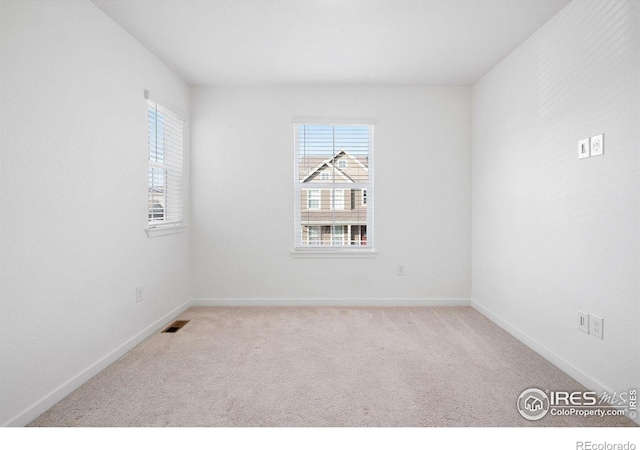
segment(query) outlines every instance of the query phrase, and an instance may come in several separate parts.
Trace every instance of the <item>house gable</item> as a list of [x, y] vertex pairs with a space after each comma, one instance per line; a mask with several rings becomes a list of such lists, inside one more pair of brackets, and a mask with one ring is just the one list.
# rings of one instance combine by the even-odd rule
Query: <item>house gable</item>
[[[364, 170], [368, 173], [368, 167], [343, 149], [341, 149], [337, 154], [320, 162], [317, 166], [310, 170], [308, 174], [301, 179], [300, 183], [317, 182], [322, 182], [333, 181], [335, 175], [335, 181], [349, 183], [354, 183], [353, 176], [357, 174], [360, 170]], [[340, 168], [340, 160], [349, 160], [348, 166], [344, 168]], [[322, 178], [322, 173], [328, 173], [330, 178], [323, 180]], [[349, 174], [354, 171], [349, 168], [357, 168], [356, 172]]]

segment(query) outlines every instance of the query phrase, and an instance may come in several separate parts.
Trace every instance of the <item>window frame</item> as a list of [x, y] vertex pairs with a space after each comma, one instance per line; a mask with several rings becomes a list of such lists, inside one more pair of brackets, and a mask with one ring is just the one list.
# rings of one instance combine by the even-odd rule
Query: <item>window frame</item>
[[[294, 244], [291, 253], [293, 257], [311, 258], [320, 257], [375, 257], [377, 253], [374, 243], [374, 217], [373, 198], [375, 182], [374, 177], [374, 136], [375, 122], [369, 119], [351, 120], [328, 120], [312, 118], [293, 118], [294, 158]], [[365, 209], [366, 213], [366, 222], [363, 224], [366, 228], [367, 237], [365, 245], [353, 245], [349, 242], [343, 243], [348, 238], [344, 223], [335, 222], [330, 226], [341, 226], [343, 231], [342, 238], [343, 245], [328, 245], [324, 244], [316, 246], [304, 245], [309, 243], [308, 236], [303, 243], [303, 226], [314, 226], [304, 222], [302, 216], [303, 210], [300, 210], [302, 198], [302, 191], [310, 189], [300, 182], [299, 146], [300, 140], [299, 128], [301, 125], [314, 126], [366, 126], [368, 130], [368, 160], [366, 165], [368, 174], [366, 182], [347, 183], [337, 179], [329, 180], [325, 185], [313, 186], [316, 190], [333, 189], [334, 197], [329, 193], [330, 211], [335, 211], [335, 190], [341, 191], [344, 198], [345, 190], [363, 189], [367, 191], [367, 204]], [[343, 198], [341, 203], [344, 210], [347, 210], [347, 201]], [[335, 166], [340, 167], [340, 162]]]
[[[154, 237], [183, 232], [186, 228], [184, 210], [185, 206], [184, 179], [185, 169], [184, 165], [185, 149], [185, 139], [187, 115], [181, 110], [149, 90], [145, 90], [147, 126], [147, 223], [145, 230], [148, 237]], [[150, 116], [150, 108], [155, 107], [156, 115], [159, 108], [164, 110], [172, 125], [180, 124], [179, 141], [177, 145], [172, 146], [172, 157], [179, 157], [171, 163], [160, 163], [151, 159], [152, 143], [149, 137], [152, 131], [152, 124]], [[165, 206], [155, 201], [151, 201], [149, 190], [151, 186], [149, 180], [154, 170], [164, 170], [167, 178], [165, 190]], [[154, 215], [156, 214], [156, 203], [163, 207], [163, 218], [166, 218], [167, 211], [178, 208], [178, 214], [170, 220], [154, 220], [150, 216], [152, 208]], [[153, 121], [153, 130], [157, 130], [157, 114], [155, 123]], [[177, 196], [173, 191], [178, 191]], [[153, 208], [148, 205], [153, 204]]]

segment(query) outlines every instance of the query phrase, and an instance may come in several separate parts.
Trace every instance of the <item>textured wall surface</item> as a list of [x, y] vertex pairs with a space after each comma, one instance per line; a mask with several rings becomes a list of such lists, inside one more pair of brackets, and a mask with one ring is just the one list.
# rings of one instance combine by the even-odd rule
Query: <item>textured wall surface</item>
[[[472, 216], [472, 297], [484, 312], [511, 328], [588, 386], [620, 391], [640, 386], [640, 285], [639, 136], [640, 124], [640, 43], [637, 1], [574, 1], [473, 87]], [[577, 331], [577, 309], [605, 318], [604, 341]], [[578, 140], [605, 133], [605, 155], [577, 160]]]
[[[186, 233], [149, 239], [145, 235], [147, 199], [147, 109], [143, 91], [148, 88], [187, 111], [189, 87], [89, 1], [6, 1], [1, 3], [1, 84], [0, 118], [2, 153], [0, 168], [0, 259], [0, 319], [0, 424], [23, 424], [111, 359], [122, 346], [189, 300], [188, 257], [189, 237]], [[136, 286], [144, 286], [144, 302], [135, 304]]]
[[[361, 298], [393, 302], [399, 299], [468, 299], [470, 290], [470, 88], [388, 88], [382, 87], [302, 88], [197, 88], [192, 90], [193, 216], [192, 294], [195, 299], [233, 300], [290, 299], [344, 300], [351, 303]], [[289, 254], [293, 247], [293, 119], [297, 116], [343, 119], [363, 118], [375, 120], [375, 245], [378, 257], [370, 259], [295, 259]], [[397, 264], [405, 265], [407, 275], [397, 276]]]

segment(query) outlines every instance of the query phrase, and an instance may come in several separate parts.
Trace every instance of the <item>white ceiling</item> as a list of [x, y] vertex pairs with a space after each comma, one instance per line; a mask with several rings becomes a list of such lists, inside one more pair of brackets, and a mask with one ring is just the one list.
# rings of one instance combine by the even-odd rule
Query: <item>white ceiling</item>
[[436, 85], [469, 85], [474, 83], [564, 7], [570, 0], [91, 0], [191, 85], [347, 85], [351, 84]]

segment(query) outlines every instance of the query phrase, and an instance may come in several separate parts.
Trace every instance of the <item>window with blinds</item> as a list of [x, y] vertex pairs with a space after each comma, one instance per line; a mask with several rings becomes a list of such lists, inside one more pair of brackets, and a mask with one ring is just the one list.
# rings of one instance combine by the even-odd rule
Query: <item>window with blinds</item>
[[148, 222], [150, 228], [182, 225], [183, 219], [183, 126], [184, 120], [178, 115], [156, 102], [147, 91], [148, 111]]
[[295, 236], [294, 249], [299, 250], [339, 250], [360, 251], [373, 250], [373, 124], [318, 124], [296, 123], [294, 127], [295, 154], [294, 177], [294, 222]]

